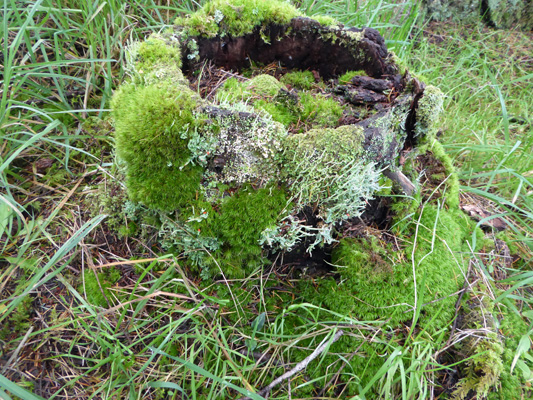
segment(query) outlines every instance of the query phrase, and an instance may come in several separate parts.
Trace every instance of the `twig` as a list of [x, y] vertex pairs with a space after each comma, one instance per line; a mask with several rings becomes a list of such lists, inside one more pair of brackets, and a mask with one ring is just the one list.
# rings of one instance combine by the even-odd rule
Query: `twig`
[[383, 173], [386, 177], [399, 184], [407, 196], [412, 196], [416, 189], [415, 185], [402, 173], [399, 171], [392, 171], [388, 169], [384, 169]]
[[[329, 341], [326, 337], [315, 350], [311, 354], [298, 364], [292, 369], [284, 374], [273, 381], [267, 386], [258, 392], [258, 395], [266, 398], [271, 390], [276, 386], [285, 380], [290, 379], [292, 376], [305, 369], [308, 365], [311, 362], [321, 354], [326, 348]], [[335, 333], [335, 334], [331, 340], [331, 344], [335, 343], [344, 333], [341, 329]], [[247, 400], [250, 398], [247, 397], [240, 400]]]
[[2, 369], [2, 373], [5, 373], [8, 367], [8, 366], [13, 365], [17, 358], [20, 351], [23, 347], [28, 339], [29, 336], [32, 332], [34, 328], [32, 325], [26, 333], [22, 340], [17, 347], [7, 362], [3, 367]]

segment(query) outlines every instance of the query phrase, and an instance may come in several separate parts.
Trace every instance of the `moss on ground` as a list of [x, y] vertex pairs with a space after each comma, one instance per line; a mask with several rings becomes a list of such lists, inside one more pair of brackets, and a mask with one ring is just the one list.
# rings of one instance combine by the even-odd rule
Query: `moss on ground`
[[302, 88], [311, 88], [315, 77], [311, 79], [307, 74], [293, 73], [285, 75], [280, 81], [269, 75], [259, 75], [246, 82], [240, 82], [234, 78], [228, 79], [223, 86], [217, 93], [217, 97], [220, 101], [234, 103], [245, 102], [253, 106], [256, 110], [266, 112], [273, 120], [281, 123], [287, 128], [298, 124], [308, 127], [336, 127], [343, 114], [344, 107], [335, 99], [320, 93], [312, 93], [306, 90], [297, 94], [289, 92], [283, 82]]
[[302, 90], [311, 90], [315, 82], [315, 77], [311, 71], [293, 71], [283, 75], [280, 80], [283, 84], [292, 86], [294, 88]]
[[114, 297], [109, 289], [111, 287], [118, 281], [121, 275], [119, 271], [116, 268], [112, 267], [100, 271], [89, 269], [85, 269], [82, 282], [81, 281], [78, 287], [78, 293], [86, 293], [86, 298], [89, 303], [97, 306], [106, 308], [113, 304]]
[[219, 213], [215, 215], [210, 231], [214, 237], [218, 238], [222, 243], [221, 249], [214, 253], [210, 263], [215, 275], [220, 272], [219, 267], [229, 277], [243, 277], [252, 272], [258, 267], [264, 265], [266, 261], [262, 256], [262, 248], [258, 242], [264, 229], [277, 223], [287, 212], [288, 204], [288, 197], [284, 191], [274, 187], [270, 187], [256, 190], [249, 186], [241, 189], [234, 195], [223, 200], [219, 207]]
[[363, 70], [358, 70], [356, 71], [348, 71], [342, 75], [338, 78], [338, 81], [340, 85], [345, 85], [350, 83], [352, 79], [356, 76], [367, 76], [366, 72]]

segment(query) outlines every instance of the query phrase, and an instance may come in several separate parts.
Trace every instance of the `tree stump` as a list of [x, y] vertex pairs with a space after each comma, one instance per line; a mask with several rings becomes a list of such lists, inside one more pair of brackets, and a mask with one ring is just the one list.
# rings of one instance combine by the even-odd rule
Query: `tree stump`
[[[382, 201], [373, 199], [387, 177], [399, 184], [400, 191], [410, 196], [416, 188], [401, 171], [405, 154], [429, 137], [434, 139], [437, 129], [436, 122], [442, 107], [442, 95], [437, 88], [425, 85], [402, 67], [375, 29], [346, 27], [324, 17], [315, 19], [304, 16], [284, 2], [254, 2], [254, 8], [240, 0], [231, 2], [213, 1], [188, 18], [178, 18], [174, 29], [130, 46], [127, 70], [132, 78], [115, 93], [112, 106], [116, 123], [116, 151], [125, 171], [128, 195], [132, 202], [158, 215], [158, 228], [168, 250], [183, 252], [207, 274], [218, 267], [231, 276], [241, 276], [264, 259], [261, 255], [283, 252], [309, 255], [336, 242], [344, 226], [362, 218], [377, 225], [383, 217]], [[199, 256], [199, 250], [206, 251], [210, 256]]]

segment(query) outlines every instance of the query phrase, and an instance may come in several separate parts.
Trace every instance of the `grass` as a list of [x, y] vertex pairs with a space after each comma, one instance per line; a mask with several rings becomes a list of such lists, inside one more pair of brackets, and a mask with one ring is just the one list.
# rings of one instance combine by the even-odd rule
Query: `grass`
[[[371, 360], [355, 371], [349, 362], [362, 350], [331, 345], [307, 370], [273, 390], [272, 398], [287, 398], [292, 391], [306, 398], [341, 398], [345, 389], [335, 385], [341, 374], [346, 383], [357, 388], [360, 398], [431, 398], [436, 392], [435, 381], [450, 371], [454, 362], [445, 359], [458, 337], [445, 329], [433, 333], [407, 328], [407, 337], [381, 335], [389, 329], [380, 321], [361, 321], [299, 300], [296, 282], [280, 280], [272, 274], [257, 272], [243, 280], [202, 282], [179, 256], [158, 253], [154, 243], [129, 241], [113, 234], [107, 227], [105, 213], [93, 215], [88, 199], [98, 185], [120, 187], [114, 177], [109, 101], [111, 94], [124, 77], [124, 50], [127, 43], [169, 26], [176, 15], [197, 9], [198, 2], [151, 0], [84, 2], [64, 0], [4, 1], [2, 8], [0, 131], [0, 251], [0, 398], [237, 398], [252, 395], [342, 329], [349, 338], [380, 349], [383, 363], [370, 380], [360, 380]], [[472, 254], [471, 276], [483, 284], [469, 295], [470, 302], [488, 297], [496, 315], [515, 311], [528, 323], [510, 357], [516, 370], [527, 374], [531, 332], [531, 303], [533, 239], [533, 131], [531, 34], [449, 24], [422, 24], [415, 2], [363, 1], [294, 1], [307, 14], [328, 14], [346, 25], [375, 27], [385, 36], [388, 46], [407, 62], [410, 70], [425, 77], [447, 94], [441, 140], [458, 167], [463, 201], [471, 200], [492, 210], [510, 225], [504, 234], [518, 262], [500, 267], [491, 254]], [[96, 274], [111, 264], [120, 270], [119, 283], [104, 291], [109, 307], [97, 307], [87, 301], [85, 277], [94, 276], [96, 286], [103, 287]], [[425, 298], [419, 293], [419, 312]], [[505, 271], [499, 280], [494, 271]], [[312, 370], [325, 371], [311, 377]]]

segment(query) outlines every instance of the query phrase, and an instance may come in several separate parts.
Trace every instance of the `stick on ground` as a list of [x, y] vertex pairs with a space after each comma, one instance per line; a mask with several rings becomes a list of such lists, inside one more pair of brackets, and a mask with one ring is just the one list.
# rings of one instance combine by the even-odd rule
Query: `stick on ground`
[[[292, 369], [284, 374], [273, 381], [267, 386], [258, 392], [258, 395], [265, 397], [276, 386], [285, 380], [290, 379], [294, 375], [299, 372], [303, 370], [307, 367], [309, 363], [319, 356], [326, 348], [329, 341], [331, 345], [338, 340], [344, 333], [342, 330], [338, 330], [330, 341], [326, 338], [322, 341], [318, 347], [307, 357], [299, 363]], [[247, 397], [240, 400], [247, 400], [250, 398]]]

